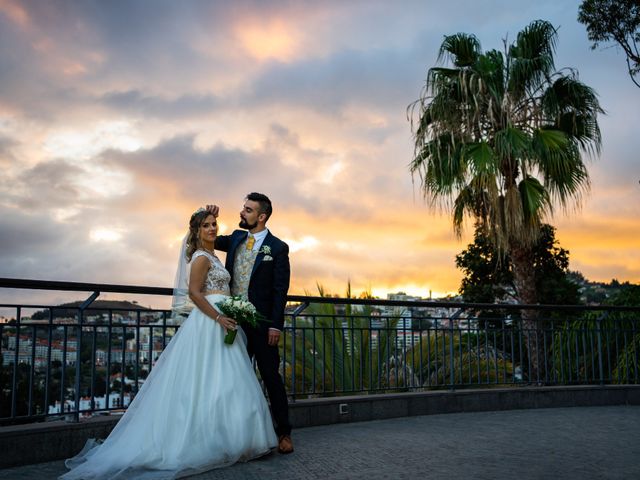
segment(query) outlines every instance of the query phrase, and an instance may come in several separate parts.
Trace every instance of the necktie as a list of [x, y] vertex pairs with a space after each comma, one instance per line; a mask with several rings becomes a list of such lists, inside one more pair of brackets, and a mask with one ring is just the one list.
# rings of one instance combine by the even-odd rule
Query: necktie
[[246, 243], [246, 250], [252, 251], [250, 250], [252, 250], [255, 243], [255, 239], [253, 235], [249, 234]]

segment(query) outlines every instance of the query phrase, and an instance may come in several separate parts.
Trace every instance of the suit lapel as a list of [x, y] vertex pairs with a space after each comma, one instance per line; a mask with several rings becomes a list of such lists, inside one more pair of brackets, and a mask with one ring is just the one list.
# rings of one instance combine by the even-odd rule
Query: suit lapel
[[263, 259], [265, 255], [263, 252], [265, 246], [271, 247], [271, 242], [273, 237], [271, 233], [269, 232], [268, 232], [261, 245], [259, 252], [256, 257], [252, 270], [252, 272], [251, 277], [254, 274], [257, 268]]

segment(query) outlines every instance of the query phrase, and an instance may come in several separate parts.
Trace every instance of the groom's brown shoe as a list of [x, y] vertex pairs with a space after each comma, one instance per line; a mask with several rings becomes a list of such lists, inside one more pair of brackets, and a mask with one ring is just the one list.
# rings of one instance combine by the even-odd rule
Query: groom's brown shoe
[[290, 435], [280, 435], [279, 438], [278, 448], [278, 452], [282, 454], [288, 454], [293, 452], [294, 450], [292, 440]]

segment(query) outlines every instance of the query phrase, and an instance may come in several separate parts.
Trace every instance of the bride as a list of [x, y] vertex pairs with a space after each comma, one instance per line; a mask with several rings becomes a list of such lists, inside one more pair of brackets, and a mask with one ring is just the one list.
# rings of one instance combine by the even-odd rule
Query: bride
[[218, 227], [215, 217], [202, 208], [191, 216], [188, 233], [183, 245], [178, 273], [174, 310], [184, 311], [191, 304], [186, 298], [186, 286], [188, 277], [188, 296], [195, 306], [165, 349], [132, 403], [106, 440], [100, 444], [91, 440], [77, 456], [65, 462], [70, 471], [60, 479], [172, 479], [199, 473], [268, 454], [277, 442], [268, 406], [256, 377], [240, 335], [231, 346], [224, 343], [225, 331], [238, 328], [234, 320], [221, 314], [214, 304], [229, 295], [230, 276], [214, 253], [213, 247]]

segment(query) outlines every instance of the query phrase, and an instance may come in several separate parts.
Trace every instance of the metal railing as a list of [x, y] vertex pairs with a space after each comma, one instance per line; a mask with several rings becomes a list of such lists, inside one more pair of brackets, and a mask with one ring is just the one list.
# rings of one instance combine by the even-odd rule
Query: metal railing
[[[281, 371], [291, 400], [322, 396], [498, 386], [639, 383], [638, 352], [640, 345], [640, 307], [469, 304], [457, 302], [412, 301], [290, 296], [284, 330], [280, 343]], [[38, 304], [0, 304], [0, 310], [11, 312], [0, 325], [0, 425], [41, 420], [63, 416], [75, 422], [82, 416], [123, 410], [133, 398], [179, 325], [169, 311], [139, 307], [97, 308], [94, 302], [101, 292], [171, 296], [170, 288], [40, 281], [0, 278], [0, 288], [91, 292], [87, 299], [73, 308]], [[523, 312], [536, 312], [535, 327], [524, 328]]]

